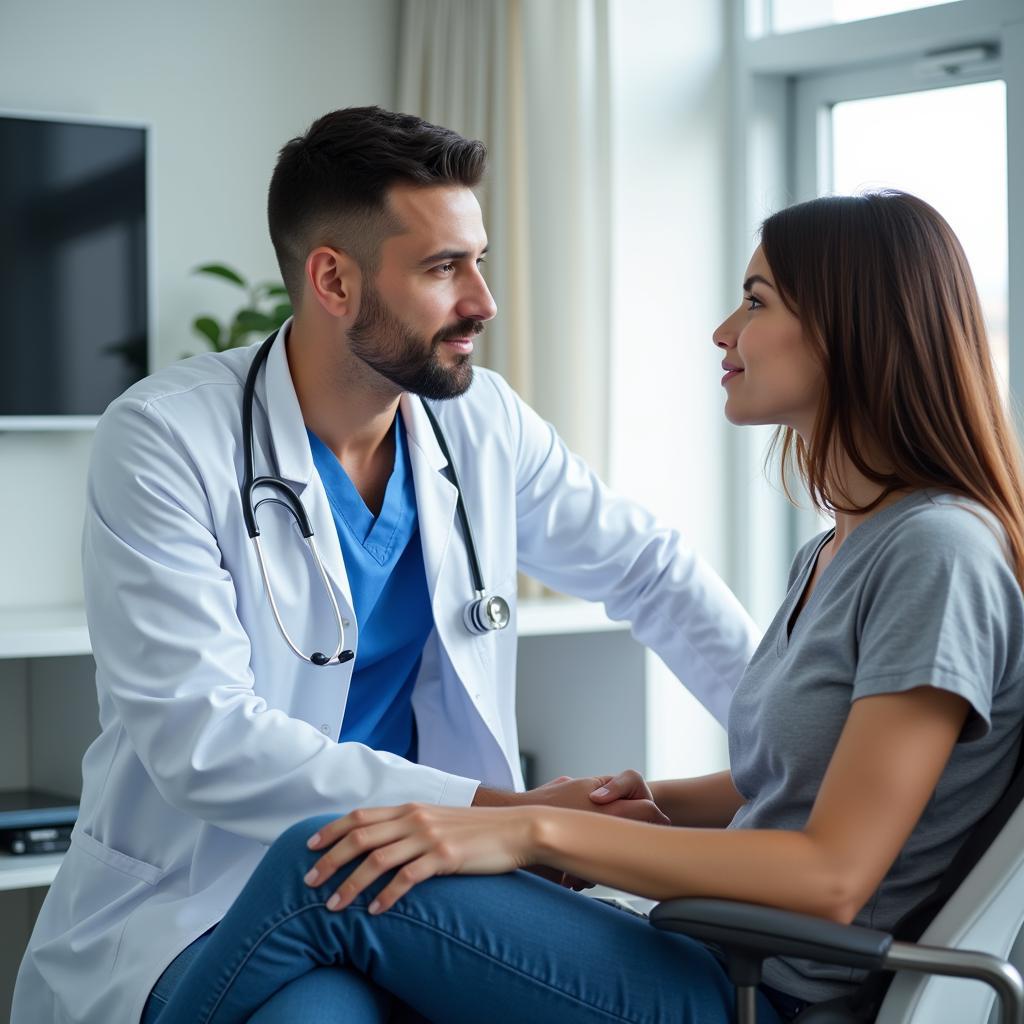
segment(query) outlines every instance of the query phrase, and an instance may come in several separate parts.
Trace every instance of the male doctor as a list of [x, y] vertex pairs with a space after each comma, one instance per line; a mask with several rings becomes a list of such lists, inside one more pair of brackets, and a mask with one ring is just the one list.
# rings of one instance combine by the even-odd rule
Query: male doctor
[[[184, 969], [194, 942], [221, 919], [270, 844], [289, 824], [314, 815], [413, 801], [460, 805], [544, 800], [591, 809], [592, 780], [575, 780], [522, 794], [514, 713], [516, 572], [522, 570], [558, 590], [601, 602], [661, 657], [720, 720], [755, 644], [754, 625], [720, 580], [679, 538], [635, 505], [612, 494], [498, 375], [472, 367], [474, 341], [497, 311], [481, 271], [488, 245], [474, 188], [484, 171], [484, 146], [417, 118], [362, 107], [329, 113], [282, 149], [269, 189], [269, 229], [296, 314], [258, 354], [254, 347], [192, 358], [146, 378], [110, 406], [96, 430], [83, 544], [87, 615], [97, 667], [101, 733], [84, 757], [81, 811], [70, 849], [46, 899], [18, 977], [14, 1023], [153, 1021], [175, 973]], [[280, 482], [242, 492], [248, 443], [243, 431], [243, 394], [253, 370], [253, 474], [283, 480], [308, 515], [314, 547], [307, 546]], [[645, 791], [603, 809], [640, 816], [658, 813]], [[482, 578], [473, 567], [453, 469], [458, 472]], [[281, 1019], [294, 1018], [304, 994], [284, 990]], [[248, 509], [255, 504], [259, 551], [247, 531]]]

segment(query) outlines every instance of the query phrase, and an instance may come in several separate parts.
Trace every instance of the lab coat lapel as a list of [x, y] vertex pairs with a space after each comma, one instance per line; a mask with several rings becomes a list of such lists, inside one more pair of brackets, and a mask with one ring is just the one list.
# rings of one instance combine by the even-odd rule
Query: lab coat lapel
[[404, 393], [400, 401], [400, 410], [407, 433], [415, 490], [425, 573], [432, 605], [435, 609], [435, 622], [437, 622], [436, 605], [441, 577], [451, 541], [457, 501], [457, 489], [442, 473], [448, 462], [441, 451], [419, 398]]
[[329, 578], [349, 609], [353, 608], [352, 596], [336, 527], [324, 487], [315, 469], [303, 417], [289, 369], [285, 341], [292, 322], [290, 318], [281, 328], [266, 360], [262, 394], [270, 428], [270, 443], [276, 456], [279, 475], [293, 487], [302, 500], [314, 532], [314, 542]]
[[[467, 553], [455, 527], [458, 491], [442, 471], [448, 466], [419, 399], [406, 394], [402, 396], [400, 408], [407, 431], [414, 478], [422, 549], [435, 626], [440, 643], [482, 722], [503, 749], [503, 727], [489, 702], [480, 703], [483, 690], [492, 690], [490, 666], [484, 659], [485, 639], [469, 635], [462, 614], [473, 593]], [[448, 437], [449, 447], [457, 452], [458, 448]]]

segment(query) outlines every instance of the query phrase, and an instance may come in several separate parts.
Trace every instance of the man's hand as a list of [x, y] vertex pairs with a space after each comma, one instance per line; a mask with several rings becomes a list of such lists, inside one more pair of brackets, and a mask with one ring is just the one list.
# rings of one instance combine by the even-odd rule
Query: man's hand
[[521, 793], [502, 792], [479, 787], [473, 805], [482, 806], [512, 806], [535, 805], [553, 806], [585, 811], [605, 813], [634, 820], [664, 825], [670, 823], [654, 801], [650, 790], [639, 771], [628, 770], [615, 776], [596, 776], [573, 779], [563, 776], [534, 789]]
[[[547, 867], [543, 865], [534, 865], [526, 869], [530, 872], [555, 883], [578, 892], [590, 888], [594, 888], [594, 883], [554, 868]], [[570, 776], [560, 776], [533, 790], [536, 792], [568, 782], [572, 781]]]
[[[577, 810], [604, 813], [661, 825], [670, 824], [669, 820], [658, 808], [642, 776], [638, 772], [630, 770], [615, 776], [597, 776], [574, 779], [568, 776], [561, 776], [531, 790], [521, 793], [506, 792], [479, 787], [473, 802], [475, 806], [508, 806], [541, 805], [562, 807]], [[577, 891], [594, 886], [592, 882], [539, 865], [528, 868], [535, 874]]]
[[599, 809], [590, 804], [588, 793], [601, 783], [600, 777], [590, 777], [575, 779], [568, 776], [560, 776], [542, 785], [523, 792], [495, 790], [482, 786], [478, 787], [472, 806], [515, 806], [536, 805], [555, 806], [578, 810], [593, 811]]
[[641, 774], [634, 770], [630, 769], [613, 776], [603, 776], [597, 778], [598, 785], [589, 794], [589, 799], [594, 806], [590, 809], [599, 810], [612, 815], [662, 825], [670, 825], [671, 821], [657, 806], [650, 788]]

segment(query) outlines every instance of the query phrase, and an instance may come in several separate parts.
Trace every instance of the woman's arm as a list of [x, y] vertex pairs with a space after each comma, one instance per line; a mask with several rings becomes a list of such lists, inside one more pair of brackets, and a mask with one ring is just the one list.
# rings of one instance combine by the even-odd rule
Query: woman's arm
[[853, 704], [805, 829], [798, 831], [758, 831], [661, 827], [589, 813], [553, 808], [452, 808], [417, 805], [357, 811], [322, 830], [309, 844], [315, 849], [331, 845], [307, 878], [316, 885], [357, 855], [370, 854], [340, 887], [334, 908], [341, 909], [383, 872], [402, 867], [377, 899], [377, 910], [384, 911], [413, 885], [435, 874], [491, 874], [537, 862], [657, 900], [683, 896], [711, 896], [756, 902], [848, 922], [870, 898], [908, 838], [932, 794], [967, 716], [968, 703], [959, 696], [927, 686], [906, 692], [862, 698]]
[[[658, 900], [683, 895], [715, 896], [764, 903], [849, 922], [875, 890], [909, 836], [933, 792], [966, 717], [968, 705], [961, 697], [923, 686], [905, 693], [864, 698], [854, 703], [808, 821], [803, 831], [683, 831], [630, 827], [631, 822], [598, 822], [586, 816], [545, 815], [540, 822], [539, 857], [557, 866]], [[595, 824], [619, 827], [614, 835], [610, 827], [595, 830]]]

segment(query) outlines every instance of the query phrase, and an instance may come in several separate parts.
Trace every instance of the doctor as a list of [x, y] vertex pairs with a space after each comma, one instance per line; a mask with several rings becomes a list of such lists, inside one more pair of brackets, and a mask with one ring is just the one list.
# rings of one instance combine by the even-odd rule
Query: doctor
[[[314, 815], [412, 801], [454, 805], [547, 802], [589, 808], [593, 780], [574, 780], [522, 794], [514, 713], [516, 571], [523, 570], [559, 590], [600, 602], [664, 659], [719, 720], [755, 644], [754, 625], [719, 579], [679, 538], [635, 505], [612, 494], [498, 375], [471, 367], [474, 340], [497, 311], [481, 271], [488, 243], [473, 190], [484, 171], [485, 147], [413, 117], [359, 107], [328, 114], [282, 149], [269, 189], [269, 228], [296, 316], [262, 347], [199, 356], [152, 375], [112, 404], [96, 429], [83, 546], [87, 614], [97, 666], [101, 734], [84, 756], [81, 810], [70, 850], [45, 900], [17, 981], [14, 1024], [155, 1020], [173, 982], [232, 903], [271, 842], [292, 823]], [[323, 1007], [323, 985], [348, 984], [341, 969], [328, 966], [281, 992], [263, 1020], [306, 1019], [303, 999]], [[612, 814], [661, 819], [644, 788], [638, 798], [611, 805]], [[245, 436], [243, 406], [251, 404], [252, 436]]]

